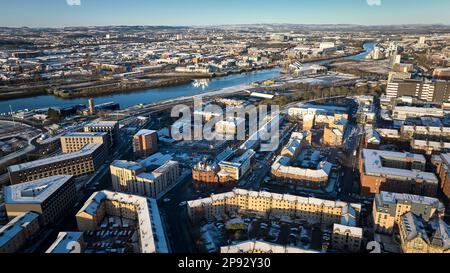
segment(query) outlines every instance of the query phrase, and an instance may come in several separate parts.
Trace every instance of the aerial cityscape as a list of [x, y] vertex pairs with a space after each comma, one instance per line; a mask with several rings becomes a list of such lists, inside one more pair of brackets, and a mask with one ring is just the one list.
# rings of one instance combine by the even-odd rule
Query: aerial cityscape
[[[139, 253], [190, 254], [352, 254], [450, 253], [450, 3], [445, 1], [410, 2], [377, 0], [309, 1], [279, 1], [229, 1], [198, 1], [120, 1], [85, 0], [35, 1], [18, 0], [3, 4], [5, 16], [0, 19], [0, 253], [34, 253], [135, 254]], [[417, 19], [418, 12], [427, 13], [429, 8], [435, 9], [435, 15]], [[233, 20], [231, 4], [241, 8]], [[223, 14], [206, 14], [213, 9], [222, 9]], [[41, 12], [48, 17], [40, 19], [32, 14]], [[290, 9], [298, 9], [298, 17]], [[16, 14], [22, 9], [25, 17]]]

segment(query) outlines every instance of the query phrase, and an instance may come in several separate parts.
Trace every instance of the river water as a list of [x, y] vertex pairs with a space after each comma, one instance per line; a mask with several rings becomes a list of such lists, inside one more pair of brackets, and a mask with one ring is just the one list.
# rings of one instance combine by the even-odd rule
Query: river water
[[[95, 97], [94, 99], [96, 104], [111, 102], [119, 103], [122, 109], [131, 106], [137, 105], [142, 103], [147, 104], [179, 97], [188, 96], [214, 91], [238, 85], [277, 77], [280, 73], [280, 69], [270, 69], [268, 70], [263, 70], [224, 77], [215, 78], [210, 80], [208, 86], [199, 87], [195, 87], [191, 84], [152, 89]], [[28, 109], [31, 110], [52, 107], [66, 107], [79, 104], [88, 105], [88, 98], [63, 99], [50, 95], [44, 95], [26, 98], [6, 100], [0, 101], [0, 113], [9, 112], [11, 107], [13, 111]], [[375, 46], [376, 42], [369, 42], [363, 45], [366, 52], [354, 56], [343, 58], [356, 60], [365, 58]], [[325, 64], [334, 60], [318, 61], [317, 64]]]

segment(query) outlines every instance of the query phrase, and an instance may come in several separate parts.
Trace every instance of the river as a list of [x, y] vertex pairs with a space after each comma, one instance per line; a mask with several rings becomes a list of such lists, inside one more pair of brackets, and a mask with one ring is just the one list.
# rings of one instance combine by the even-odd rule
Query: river
[[[224, 77], [214, 78], [210, 80], [208, 86], [200, 87], [195, 87], [191, 84], [151, 89], [118, 94], [95, 97], [95, 103], [98, 104], [109, 102], [114, 102], [119, 103], [122, 109], [143, 103], [147, 104], [179, 97], [188, 96], [214, 91], [242, 84], [274, 78], [280, 76], [280, 69], [273, 69], [263, 70]], [[11, 107], [13, 111], [24, 110], [42, 109], [50, 107], [67, 107], [79, 104], [88, 105], [88, 98], [64, 99], [50, 95], [43, 95], [34, 97], [6, 100], [0, 101], [0, 113], [9, 112]], [[353, 56], [343, 58], [356, 60], [365, 58], [375, 46], [376, 42], [368, 42], [363, 45], [366, 52]], [[319, 61], [314, 63], [321, 64], [326, 64], [334, 60]]]

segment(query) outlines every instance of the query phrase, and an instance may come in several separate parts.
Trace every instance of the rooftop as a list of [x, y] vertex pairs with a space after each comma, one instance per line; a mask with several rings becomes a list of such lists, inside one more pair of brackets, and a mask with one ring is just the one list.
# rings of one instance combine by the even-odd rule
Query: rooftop
[[8, 167], [9, 172], [14, 172], [28, 169], [46, 165], [57, 163], [61, 161], [74, 159], [79, 157], [91, 155], [93, 152], [102, 147], [102, 144], [88, 144], [78, 151], [77, 152], [60, 155], [47, 158], [29, 162]]
[[406, 161], [419, 162], [425, 164], [426, 160], [423, 155], [407, 153], [403, 153], [377, 150], [363, 149], [362, 154], [363, 159], [364, 163], [364, 171], [367, 175], [380, 176], [393, 177], [407, 179], [419, 180], [423, 180], [430, 183], [438, 183], [438, 180], [435, 174], [421, 171], [419, 170], [406, 170], [404, 169], [387, 167], [383, 166], [383, 159], [386, 159], [396, 161]]
[[138, 229], [141, 245], [141, 249], [142, 253], [168, 253], [168, 248], [163, 227], [156, 200], [152, 199], [148, 199], [143, 197], [108, 191], [102, 191], [92, 194], [91, 196], [77, 214], [84, 213], [91, 215], [95, 215], [101, 204], [106, 201], [112, 201], [124, 204], [134, 205], [136, 208]]
[[39, 214], [32, 212], [26, 212], [21, 215], [16, 217], [12, 220], [6, 225], [4, 227], [0, 228], [0, 247], [1, 247], [16, 236], [31, 222], [36, 220], [39, 216]]
[[73, 176], [62, 175], [58, 176], [54, 176], [20, 184], [9, 186], [4, 188], [4, 195], [6, 204], [40, 204], [48, 198], [63, 185], [71, 180]]
[[284, 246], [272, 243], [265, 242], [261, 241], [246, 241], [238, 244], [221, 247], [221, 253], [254, 253], [252, 252], [260, 253], [291, 253], [320, 253], [312, 250], [306, 250], [298, 247]]

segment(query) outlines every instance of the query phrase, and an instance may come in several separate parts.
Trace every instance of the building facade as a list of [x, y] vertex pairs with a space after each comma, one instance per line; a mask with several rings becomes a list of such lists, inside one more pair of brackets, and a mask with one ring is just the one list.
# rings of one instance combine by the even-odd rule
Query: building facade
[[119, 137], [119, 122], [115, 121], [94, 121], [94, 122], [87, 124], [84, 128], [84, 132], [88, 132], [93, 133], [97, 132], [98, 133], [104, 132], [108, 134], [109, 138], [109, 141], [110, 145], [114, 145], [118, 143]]
[[11, 219], [25, 212], [31, 211], [40, 214], [43, 225], [56, 224], [73, 206], [76, 202], [77, 198], [77, 193], [75, 183], [73, 176], [62, 176], [55, 176], [29, 182], [19, 184], [7, 187], [4, 188], [5, 204], [8, 217]]
[[96, 230], [106, 216], [113, 216], [135, 221], [139, 248], [138, 253], [168, 253], [169, 251], [165, 232], [163, 228], [162, 222], [156, 200], [138, 196], [107, 191], [93, 193], [76, 215], [77, 224], [80, 231], [91, 231]]
[[393, 234], [395, 226], [397, 225], [404, 214], [411, 212], [429, 221], [434, 216], [443, 216], [445, 213], [445, 207], [438, 199], [421, 196], [406, 194], [402, 194], [386, 192], [381, 192], [375, 195], [373, 205], [373, 220], [375, 232], [385, 234]]
[[34, 236], [40, 231], [39, 214], [32, 212], [27, 212], [19, 215], [2, 228], [0, 228], [0, 253], [6, 254], [11, 253], [15, 253], [22, 249], [26, 245], [27, 239], [28, 239]]
[[66, 134], [60, 138], [61, 146], [63, 153], [72, 153], [80, 151], [84, 147], [89, 144], [99, 144], [104, 145], [105, 150], [110, 147], [109, 138], [107, 133], [89, 133], [77, 132], [75, 133], [70, 133]]
[[381, 191], [404, 193], [408, 193], [422, 196], [437, 197], [439, 184], [438, 179], [434, 173], [425, 172], [426, 160], [423, 155], [415, 154], [394, 152], [377, 150], [363, 149], [360, 153], [360, 164], [359, 168], [361, 177], [361, 195], [370, 197]]
[[13, 185], [49, 177], [59, 175], [71, 175], [76, 177], [93, 173], [105, 162], [107, 156], [106, 151], [103, 147], [103, 145], [97, 144], [88, 144], [78, 152], [70, 153], [39, 160], [8, 167], [10, 180]]
[[439, 103], [448, 102], [450, 98], [450, 81], [441, 81], [425, 82], [421, 80], [413, 80], [409, 79], [405, 80], [397, 80], [395, 79], [388, 83], [386, 94], [387, 98], [396, 98], [404, 96], [416, 97], [425, 101]]
[[140, 130], [138, 133], [133, 136], [133, 148], [134, 154], [136, 158], [143, 158], [148, 157], [154, 154], [158, 151], [158, 138], [157, 131], [151, 130]]
[[175, 183], [180, 176], [180, 167], [178, 162], [171, 160], [171, 156], [165, 156], [159, 153], [158, 153], [140, 162], [116, 161], [113, 162], [110, 167], [113, 189], [116, 191], [150, 197], [156, 198], [159, 194]]

